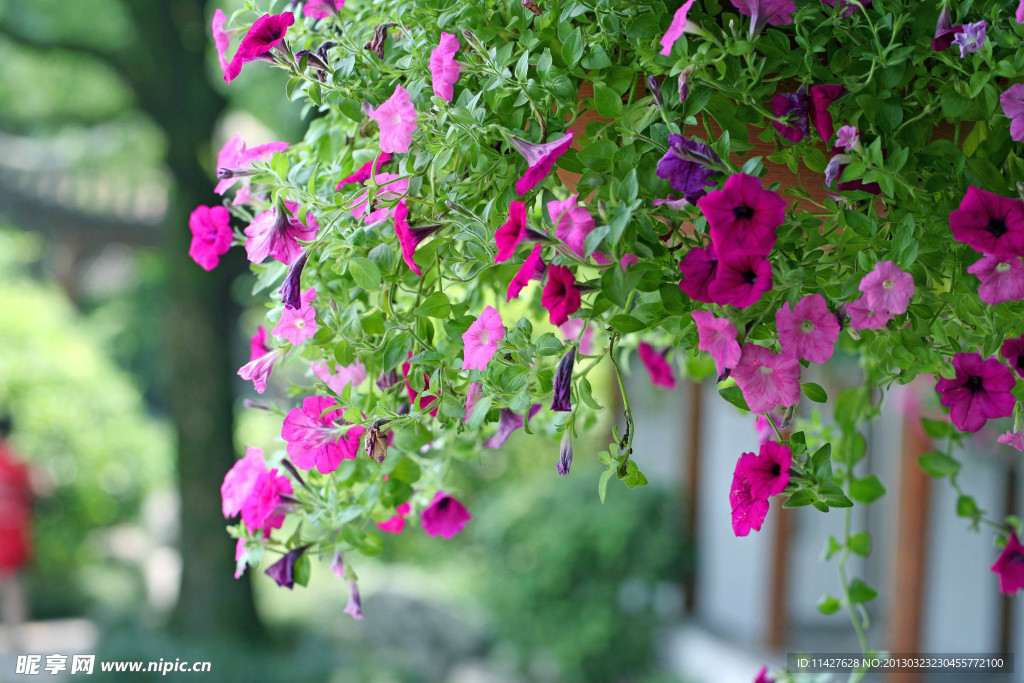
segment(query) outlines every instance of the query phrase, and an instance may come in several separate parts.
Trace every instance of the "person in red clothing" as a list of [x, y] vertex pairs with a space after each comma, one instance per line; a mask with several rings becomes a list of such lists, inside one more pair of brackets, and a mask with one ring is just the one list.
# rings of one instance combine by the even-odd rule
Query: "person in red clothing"
[[31, 518], [32, 496], [27, 468], [16, 459], [8, 441], [13, 422], [9, 416], [0, 416], [0, 606], [8, 642], [17, 650], [17, 634], [25, 616], [25, 602], [19, 575], [30, 559], [31, 547]]

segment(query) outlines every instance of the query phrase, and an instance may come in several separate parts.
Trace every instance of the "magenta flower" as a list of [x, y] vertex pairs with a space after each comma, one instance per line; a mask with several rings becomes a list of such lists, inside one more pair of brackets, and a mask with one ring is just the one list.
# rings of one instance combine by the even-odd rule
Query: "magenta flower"
[[1024, 255], [1024, 204], [1019, 200], [992, 193], [970, 185], [958, 209], [950, 213], [950, 225], [955, 239], [967, 244], [980, 253], [987, 255], [999, 254]]
[[720, 259], [715, 278], [708, 286], [708, 292], [712, 302], [721, 305], [729, 304], [739, 308], [744, 308], [757, 302], [763, 293], [772, 289], [772, 275], [770, 262], [761, 254], [754, 252], [738, 251]]
[[871, 329], [883, 329], [893, 318], [892, 312], [882, 309], [874, 309], [870, 307], [866, 295], [845, 306], [845, 311], [850, 319], [850, 326], [852, 330]]
[[[420, 395], [413, 389], [411, 384], [408, 379], [411, 368], [411, 363], [405, 362], [401, 367], [410, 403], [423, 409], [432, 403], [437, 401], [437, 397], [430, 395]], [[429, 375], [424, 372], [424, 390], [429, 389]], [[439, 408], [436, 405], [430, 412], [431, 417], [436, 417]], [[412, 358], [413, 355], [411, 351], [408, 358]]]
[[258, 161], [265, 161], [273, 157], [276, 152], [283, 151], [289, 147], [289, 143], [281, 142], [273, 142], [257, 146], [253, 148], [247, 148], [244, 140], [240, 134], [237, 134], [223, 146], [218, 154], [217, 163], [217, 174], [220, 179], [214, 189], [216, 193], [222, 195], [243, 177], [250, 175], [252, 164]]
[[776, 312], [775, 316], [780, 345], [784, 353], [816, 363], [824, 363], [832, 357], [835, 343], [837, 342], [840, 328], [835, 316], [829, 310], [824, 298], [819, 294], [805, 296], [791, 311], [788, 301]]
[[722, 189], [711, 192], [697, 201], [697, 205], [707, 219], [711, 239], [719, 255], [724, 256], [730, 251], [737, 249], [766, 256], [776, 241], [776, 230], [785, 220], [786, 201], [773, 192], [763, 189], [760, 179], [741, 173], [729, 176]]
[[766, 24], [781, 25], [788, 25], [792, 23], [792, 13], [796, 11], [795, 0], [731, 0], [732, 4], [738, 9], [741, 14], [751, 17], [751, 26], [748, 34], [751, 39], [761, 31]]
[[273, 331], [274, 335], [285, 339], [297, 346], [301, 344], [306, 340], [313, 337], [317, 329], [315, 311], [312, 306], [302, 306], [299, 310], [286, 307], [282, 309], [281, 316]]
[[571, 412], [571, 397], [572, 379], [576, 350], [574, 345], [563, 355], [557, 367], [553, 382], [553, 393], [552, 402], [550, 407], [552, 411], [563, 412]]
[[809, 115], [811, 122], [819, 136], [826, 144], [830, 141], [834, 133], [834, 125], [831, 115], [828, 111], [828, 107], [845, 92], [845, 88], [838, 84], [821, 84], [810, 86], [810, 104]]
[[357, 620], [362, 620], [364, 617], [361, 607], [361, 596], [358, 587], [358, 585], [354, 579], [348, 579], [348, 603], [343, 611]]
[[468, 370], [472, 369], [485, 370], [490, 360], [498, 350], [498, 343], [504, 336], [506, 331], [499, 313], [494, 307], [487, 306], [477, 320], [472, 323], [468, 329], [462, 336], [464, 344], [464, 356], [463, 369]]
[[507, 293], [507, 302], [519, 297], [520, 294], [531, 280], [543, 280], [547, 267], [542, 259], [542, 245], [536, 244], [533, 249], [517, 273], [510, 282]]
[[664, 355], [656, 350], [649, 344], [645, 342], [640, 342], [638, 349], [639, 356], [650, 376], [652, 384], [674, 390], [676, 386], [676, 380], [673, 369]]
[[732, 528], [737, 537], [748, 535], [751, 530], [760, 531], [769, 509], [768, 499], [755, 497], [751, 493], [750, 483], [746, 476], [747, 461], [755, 457], [753, 453], [746, 453], [738, 460], [731, 486], [729, 499], [731, 508]]
[[[857, 10], [857, 5], [846, 0], [821, 0], [822, 3], [833, 8], [838, 4], [844, 18], [849, 18]], [[871, 4], [873, 0], [858, 0], [859, 3], [866, 6]], [[759, 680], [754, 683], [761, 683]]]
[[230, 225], [230, 213], [222, 206], [209, 207], [201, 205], [195, 208], [189, 217], [189, 228], [192, 234], [192, 238], [189, 250], [189, 256], [203, 269], [209, 271], [216, 267], [219, 263], [220, 256], [226, 253], [230, 248], [233, 239], [233, 235]]
[[939, 378], [936, 387], [942, 405], [950, 408], [950, 417], [958, 429], [965, 432], [976, 432], [990, 419], [1011, 416], [1016, 400], [1012, 393], [1015, 382], [1012, 370], [993, 358], [983, 359], [978, 353], [958, 353], [953, 357], [954, 379]]
[[698, 349], [709, 353], [715, 361], [716, 371], [720, 376], [737, 365], [741, 358], [742, 350], [737, 340], [737, 330], [731, 321], [726, 318], [716, 318], [710, 311], [696, 310], [690, 313], [697, 327], [698, 339]]
[[237, 374], [244, 379], [253, 381], [257, 393], [262, 394], [266, 388], [266, 383], [277, 360], [283, 356], [283, 351], [279, 349], [271, 350], [265, 346], [266, 338], [266, 330], [260, 325], [257, 332], [251, 339], [250, 346], [251, 355], [250, 361], [239, 369]]
[[307, 17], [315, 19], [322, 19], [327, 18], [335, 13], [340, 13], [344, 6], [345, 0], [306, 0], [303, 9], [303, 14]]
[[1018, 24], [1024, 24], [1024, 0], [1020, 0], [1020, 2], [1017, 8], [1015, 15], [1015, 19]]
[[304, 399], [302, 407], [291, 409], [283, 421], [281, 436], [287, 443], [287, 453], [296, 467], [305, 470], [315, 469], [324, 474], [334, 472], [343, 459], [356, 459], [360, 449], [360, 442], [366, 428], [352, 425], [343, 435], [339, 429], [345, 424], [341, 417], [342, 408], [332, 399], [320, 396], [311, 396]]
[[692, 33], [693, 24], [687, 20], [687, 13], [693, 4], [694, 0], [687, 0], [683, 5], [676, 10], [668, 30], [658, 42], [663, 46], [659, 53], [663, 56], [670, 56], [675, 43], [689, 27]]
[[248, 238], [245, 245], [249, 261], [253, 263], [262, 263], [268, 256], [288, 265], [303, 251], [299, 241], [313, 241], [320, 227], [312, 213], [307, 212], [305, 225], [294, 216], [300, 205], [292, 202], [285, 202], [286, 211], [282, 212], [276, 207], [264, 211], [258, 214], [243, 232]]
[[383, 522], [376, 523], [376, 526], [382, 531], [386, 533], [399, 534], [404, 530], [405, 524], [405, 518], [411, 511], [410, 503], [406, 502], [398, 506], [395, 510], [396, 514]]
[[331, 373], [328, 361], [316, 361], [309, 364], [314, 375], [326, 384], [331, 391], [340, 395], [349, 384], [356, 388], [368, 379], [367, 367], [356, 358], [352, 363], [346, 366], [335, 365], [337, 372]]
[[227, 77], [229, 66], [229, 62], [226, 56], [226, 53], [230, 45], [230, 34], [222, 28], [227, 21], [226, 16], [222, 10], [216, 9], [213, 17], [211, 29], [214, 43], [219, 63], [223, 73]]
[[595, 228], [594, 219], [585, 208], [577, 206], [577, 195], [572, 195], [565, 200], [553, 200], [546, 205], [550, 217], [556, 228], [556, 237], [568, 246], [570, 250], [582, 259], [586, 257], [585, 248], [585, 239]]
[[373, 161], [367, 162], [350, 175], [342, 179], [336, 187], [336, 191], [340, 191], [346, 184], [364, 184], [366, 180], [370, 179], [372, 175], [379, 172], [380, 168], [390, 162], [392, 158], [391, 154], [387, 152], [381, 152]]
[[[705, 187], [716, 184], [711, 178], [722, 161], [717, 154], [707, 145], [695, 139], [687, 139], [680, 135], [669, 134], [669, 149], [659, 161], [656, 170], [657, 177], [668, 179], [672, 188], [682, 193], [687, 202], [694, 203], [707, 194]], [[656, 200], [652, 204], [656, 205], [664, 200]]]
[[293, 492], [290, 479], [280, 474], [276, 468], [257, 475], [249, 495], [243, 503], [241, 514], [241, 519], [250, 530], [268, 532], [272, 529], [282, 528], [285, 517], [285, 513], [282, 508], [282, 496], [290, 496]]
[[523, 427], [525, 420], [531, 418], [542, 407], [538, 404], [532, 404], [530, 409], [526, 418], [505, 407], [499, 411], [499, 419], [497, 431], [492, 437], [483, 443], [483, 446], [492, 449], [499, 449], [507, 440], [513, 432]]
[[758, 455], [745, 463], [745, 473], [749, 482], [752, 496], [758, 498], [767, 498], [782, 493], [789, 481], [789, 470], [792, 463], [792, 453], [789, 447], [774, 441], [769, 441], [761, 445]]
[[295, 585], [294, 572], [294, 566], [301, 556], [305, 553], [309, 546], [307, 545], [293, 549], [284, 555], [265, 570], [265, 574], [274, 580], [279, 587], [285, 587], [292, 591]]
[[1007, 302], [1024, 300], [1024, 265], [1020, 256], [993, 256], [984, 257], [966, 269], [971, 273], [976, 275], [981, 282], [978, 293], [981, 300], [990, 305], [994, 305]]
[[463, 504], [453, 497], [446, 493], [438, 491], [430, 504], [423, 512], [421, 518], [423, 530], [430, 536], [441, 536], [446, 539], [450, 539], [462, 531], [466, 524], [472, 517]]
[[511, 201], [509, 209], [509, 220], [495, 232], [495, 240], [497, 248], [497, 254], [495, 258], [495, 263], [499, 263], [513, 257], [516, 248], [522, 241], [534, 241], [548, 239], [543, 234], [527, 227], [525, 204], [519, 201]]
[[[1000, 95], [1000, 102], [1004, 114], [1011, 119], [1010, 132], [1012, 139], [1019, 142], [1024, 142], [1024, 83], [1018, 83], [1011, 86]], [[1024, 0], [1020, 6], [1024, 9]]]
[[719, 261], [713, 244], [708, 244], [707, 247], [694, 247], [687, 252], [680, 264], [679, 268], [683, 277], [679, 284], [679, 288], [693, 300], [705, 303], [714, 303], [709, 292], [710, 283], [716, 279]]
[[515, 188], [518, 195], [523, 196], [546, 178], [557, 159], [569, 149], [574, 133], [571, 129], [562, 137], [552, 142], [540, 144], [533, 143], [513, 137], [511, 141], [516, 150], [525, 158], [528, 164], [528, 169], [516, 183]]
[[380, 127], [380, 148], [382, 152], [397, 153], [409, 152], [413, 133], [418, 127], [415, 108], [411, 102], [409, 93], [401, 85], [397, 85], [391, 97], [370, 113], [370, 117], [377, 121]]
[[837, 134], [836, 147], [849, 151], [857, 146], [859, 139], [859, 134], [855, 126], [846, 125], [839, 128]]
[[409, 178], [387, 172], [375, 174], [374, 198], [373, 211], [370, 206], [370, 188], [355, 198], [355, 204], [349, 213], [355, 218], [362, 217], [365, 224], [372, 225], [385, 220], [389, 214], [389, 208], [385, 203], [401, 200], [408, 191], [409, 183]]
[[947, 4], [943, 3], [937, 23], [932, 42], [932, 47], [934, 51], [943, 51], [949, 48], [953, 43], [955, 36], [962, 32], [965, 28], [961, 25], [951, 26], [951, 20]]
[[257, 448], [248, 448], [244, 457], [236, 462], [226, 474], [221, 485], [222, 507], [224, 517], [229, 518], [238, 515], [252, 492], [254, 486], [259, 475], [268, 470], [263, 457], [263, 451]]
[[800, 386], [799, 382], [800, 366], [796, 359], [784, 354], [774, 354], [767, 348], [751, 343], [743, 345], [740, 361], [732, 371], [732, 376], [741, 390], [750, 410], [755, 413], [766, 414], [780, 406], [785, 407], [796, 405], [800, 398]]
[[864, 276], [859, 284], [858, 288], [865, 296], [867, 305], [873, 310], [882, 311], [895, 315], [904, 313], [914, 293], [914, 281], [911, 275], [902, 271], [891, 261], [877, 262], [873, 271]]
[[453, 100], [453, 87], [459, 76], [460, 64], [453, 58], [460, 47], [460, 43], [455, 35], [442, 31], [438, 46], [432, 50], [429, 60], [434, 95], [449, 102]]
[[991, 571], [998, 574], [1000, 591], [1004, 594], [1013, 594], [1024, 587], [1024, 548], [1019, 541], [1016, 532], [1011, 532], [1006, 544], [996, 561], [991, 567]]
[[407, 221], [408, 209], [404, 201], [400, 200], [392, 211], [395, 233], [402, 253], [403, 259], [413, 273], [417, 275], [422, 275], [419, 265], [414, 260], [415, 252], [419, 244], [439, 230], [442, 225], [433, 225], [414, 228], [410, 228]]
[[1016, 432], [1007, 430], [1008, 431], [998, 437], [996, 442], [1003, 444], [1008, 445], [1019, 451], [1024, 451], [1024, 432]]
[[979, 51], [985, 42], [986, 38], [986, 30], [987, 26], [986, 21], [983, 20], [978, 22], [970, 23], [963, 25], [963, 30], [954, 36], [952, 42], [960, 47], [961, 58], [966, 57], [966, 54]]
[[1001, 346], [1000, 351], [1001, 354], [1019, 376], [1024, 377], [1024, 335], [1020, 336], [1022, 337], [1006, 339]]
[[465, 405], [465, 412], [464, 423], [468, 423], [476, 406], [483, 394], [483, 385], [479, 382], [472, 382], [467, 389], [467, 395]]
[[[761, 667], [763, 668], [759, 671], [754, 683], [775, 683], [774, 679], [771, 679], [768, 675], [768, 671], [767, 667]], [[863, 4], [869, 4], [871, 0], [862, 0]], [[828, 4], [828, 0], [821, 0], [827, 4]], [[846, 16], [845, 12], [843, 16]], [[850, 11], [852, 12], [852, 8]]]
[[554, 265], [549, 268], [548, 280], [542, 293], [542, 304], [549, 313], [549, 317], [552, 324], [557, 326], [566, 322], [569, 316], [580, 308], [581, 302], [581, 295], [575, 284], [575, 279], [571, 270], [563, 266]]
[[243, 38], [233, 58], [225, 71], [224, 80], [230, 82], [238, 76], [244, 64], [264, 57], [282, 41], [288, 28], [294, 23], [294, 16], [290, 11], [277, 15], [265, 15], [257, 19]]

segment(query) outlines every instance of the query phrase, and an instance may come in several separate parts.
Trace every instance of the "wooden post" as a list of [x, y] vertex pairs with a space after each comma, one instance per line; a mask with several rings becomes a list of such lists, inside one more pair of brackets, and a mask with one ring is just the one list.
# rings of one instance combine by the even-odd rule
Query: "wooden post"
[[[684, 509], [684, 527], [695, 556], [699, 549], [699, 530], [697, 521], [699, 513], [702, 444], [703, 400], [703, 382], [691, 382], [689, 400], [686, 406], [686, 415], [687, 433], [683, 457], [687, 459], [682, 490], [685, 502]], [[695, 612], [698, 580], [695, 558], [684, 580], [685, 607], [688, 612]]]
[[774, 509], [771, 513], [775, 528], [771, 550], [771, 569], [769, 591], [768, 630], [765, 636], [765, 646], [772, 650], [782, 650], [787, 643], [789, 622], [788, 605], [789, 548], [791, 543], [793, 510], [782, 508], [781, 499], [777, 497], [773, 503]]

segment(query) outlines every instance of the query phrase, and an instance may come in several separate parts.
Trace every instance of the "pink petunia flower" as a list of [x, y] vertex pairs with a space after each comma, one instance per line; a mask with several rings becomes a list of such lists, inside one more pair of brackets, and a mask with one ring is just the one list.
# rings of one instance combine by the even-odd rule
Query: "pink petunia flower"
[[836, 147], [848, 151], [856, 147], [859, 141], [859, 134], [855, 126], [846, 125], [839, 128], [837, 134]]
[[303, 6], [303, 14], [307, 17], [315, 19], [322, 19], [327, 18], [335, 13], [340, 13], [344, 6], [346, 0], [307, 0]]
[[281, 212], [275, 207], [257, 214], [251, 223], [243, 232], [248, 237], [245, 246], [249, 261], [253, 263], [262, 263], [269, 256], [289, 266], [301, 253], [303, 248], [298, 241], [313, 242], [320, 227], [312, 213], [307, 211], [305, 225], [294, 216], [300, 206], [293, 202], [285, 202], [286, 212]]
[[852, 330], [873, 329], [882, 329], [893, 319], [893, 315], [885, 309], [874, 309], [869, 306], [866, 295], [845, 306], [845, 310], [850, 319], [850, 326]]
[[283, 356], [283, 351], [279, 349], [269, 349], [266, 345], [266, 330], [260, 325], [257, 332], [251, 339], [250, 346], [250, 361], [239, 369], [237, 374], [244, 379], [253, 381], [257, 393], [262, 394], [265, 390], [267, 381], [277, 360]]
[[698, 200], [697, 205], [708, 221], [710, 236], [718, 254], [723, 257], [732, 252], [740, 250], [766, 256], [771, 250], [775, 242], [777, 229], [785, 220], [786, 201], [775, 193], [762, 188], [761, 181], [755, 177], [740, 173], [729, 176], [722, 189], [713, 191]]
[[222, 195], [242, 178], [248, 175], [253, 163], [270, 159], [275, 153], [283, 151], [289, 147], [289, 143], [283, 142], [271, 142], [248, 149], [244, 140], [240, 134], [237, 134], [223, 146], [218, 154], [217, 163], [217, 174], [220, 179], [214, 189], [216, 193]]
[[479, 382], [472, 382], [468, 387], [465, 405], [465, 412], [464, 423], [468, 423], [476, 406], [483, 394], [483, 385]]
[[1000, 352], [1003, 357], [1020, 377], [1024, 377], [1024, 335], [1020, 336], [1022, 337], [1006, 339], [1001, 346]]
[[405, 517], [410, 513], [411, 507], [409, 503], [405, 502], [398, 506], [395, 510], [396, 514], [383, 522], [376, 523], [376, 526], [382, 531], [386, 533], [399, 534], [403, 531], [406, 523]]
[[693, 300], [705, 303], [713, 303], [709, 290], [710, 283], [716, 278], [719, 261], [714, 245], [709, 243], [707, 247], [694, 247], [689, 250], [681, 262], [679, 268], [683, 277], [679, 284], [679, 288]]
[[993, 357], [984, 360], [978, 353], [957, 353], [952, 360], [956, 376], [952, 379], [942, 377], [937, 381], [936, 390], [940, 395], [940, 403], [950, 409], [951, 420], [960, 431], [976, 432], [990, 419], [1012, 416], [1016, 400], [1012, 393], [1015, 382], [1013, 371]]
[[282, 495], [291, 495], [293, 491], [290, 480], [275, 469], [262, 472], [256, 477], [251, 492], [244, 502], [241, 512], [241, 517], [247, 528], [254, 531], [261, 530], [265, 531], [282, 528], [286, 514], [282, 509]]
[[757, 415], [755, 422], [755, 427], [758, 439], [758, 443], [762, 445], [768, 442], [774, 435], [774, 431], [768, 418], [763, 415]]
[[422, 527], [427, 534], [433, 536], [441, 536], [446, 539], [450, 539], [462, 531], [469, 520], [473, 519], [463, 504], [449, 494], [438, 491], [430, 504], [423, 512], [421, 517]]
[[558, 327], [559, 328], [565, 340], [570, 341], [579, 340], [578, 348], [581, 355], [589, 355], [594, 354], [594, 346], [593, 341], [594, 335], [594, 331], [593, 327], [585, 326], [585, 322], [580, 319], [570, 319]]
[[569, 149], [574, 133], [571, 129], [562, 137], [552, 142], [540, 144], [533, 143], [513, 137], [511, 141], [516, 150], [525, 158], [528, 164], [528, 169], [516, 183], [515, 188], [518, 195], [523, 196], [546, 178], [557, 159]]
[[336, 191], [340, 191], [345, 185], [352, 184], [363, 184], [375, 174], [379, 172], [381, 167], [389, 163], [393, 156], [387, 152], [382, 152], [372, 161], [367, 162], [350, 175], [342, 179], [336, 187]]
[[758, 455], [751, 458], [741, 458], [740, 464], [744, 469], [745, 475], [749, 483], [752, 497], [765, 499], [783, 492], [789, 481], [789, 472], [792, 462], [792, 453], [789, 447], [774, 441], [769, 441], [761, 445]]
[[674, 390], [676, 386], [676, 380], [673, 369], [664, 355], [645, 342], [640, 342], [638, 349], [639, 357], [650, 375], [652, 384]]
[[497, 351], [498, 343], [504, 336], [506, 331], [499, 313], [494, 307], [487, 306], [477, 320], [472, 323], [466, 332], [462, 336], [464, 344], [464, 356], [463, 369], [468, 370], [472, 369], [485, 370], [490, 360]]
[[731, 0], [732, 4], [738, 9], [741, 14], [751, 17], [751, 26], [748, 34], [751, 39], [761, 31], [766, 24], [781, 25], [788, 25], [792, 23], [792, 13], [796, 11], [795, 0]]
[[692, 33], [693, 24], [687, 20], [687, 14], [695, 0], [687, 0], [684, 4], [677, 9], [674, 15], [668, 30], [658, 42], [663, 46], [659, 53], [663, 56], [670, 56], [675, 43], [689, 27]]
[[[408, 378], [412, 367], [410, 361], [402, 364], [401, 368], [410, 403], [415, 406], [417, 405], [422, 409], [429, 405], [433, 402], [437, 401], [437, 397], [432, 395], [426, 395], [425, 392], [429, 387], [429, 375], [423, 372], [424, 380], [424, 394], [420, 395], [414, 390]], [[438, 406], [435, 406], [430, 412], [431, 417], [436, 417], [438, 410]], [[408, 357], [411, 359], [413, 355], [411, 351]]]
[[310, 363], [310, 367], [314, 375], [328, 386], [333, 392], [340, 395], [349, 384], [356, 388], [368, 379], [367, 367], [356, 358], [352, 363], [346, 366], [335, 364], [336, 372], [331, 373], [329, 361], [315, 361]]
[[234, 578], [239, 579], [244, 573], [248, 565], [245, 561], [244, 562], [247, 552], [247, 542], [245, 538], [239, 538], [236, 543], [235, 557], [236, 567]]
[[1015, 532], [1011, 532], [1006, 544], [999, 556], [991, 568], [992, 572], [998, 574], [1000, 591], [1004, 594], [1013, 594], [1024, 587], [1024, 548], [1021, 544]]
[[620, 267], [623, 272], [626, 272], [627, 268], [638, 263], [639, 263], [639, 257], [633, 254], [625, 254], [620, 260]]
[[542, 407], [538, 404], [532, 404], [527, 417], [525, 417], [505, 407], [499, 411], [499, 421], [497, 431], [492, 437], [483, 443], [483, 446], [492, 449], [499, 449], [507, 440], [512, 433], [523, 427], [525, 420], [531, 418]]
[[1020, 2], [1016, 10], [1015, 19], [1018, 24], [1024, 24], [1024, 0], [1020, 0]]
[[877, 262], [872, 271], [863, 277], [858, 287], [866, 299], [866, 303], [872, 310], [881, 311], [895, 315], [904, 313], [915, 291], [913, 277], [908, 273], [903, 272], [891, 261]]
[[557, 238], [569, 247], [569, 249], [581, 259], [586, 257], [585, 248], [586, 237], [595, 229], [595, 223], [593, 217], [586, 209], [577, 205], [577, 195], [573, 194], [565, 200], [555, 200], [548, 203], [547, 208], [550, 217], [555, 226], [555, 233]]
[[1008, 445], [1019, 451], [1024, 451], [1024, 432], [1007, 430], [1008, 431], [998, 437], [996, 442], [1003, 444]]
[[355, 198], [355, 204], [349, 213], [355, 218], [362, 218], [368, 226], [384, 220], [389, 216], [389, 208], [381, 205], [385, 202], [393, 202], [403, 197], [408, 192], [409, 178], [396, 174], [383, 172], [375, 174], [374, 199], [374, 210], [371, 210], [369, 203], [370, 193], [370, 188]]
[[548, 239], [545, 235], [528, 227], [526, 219], [525, 203], [517, 201], [511, 201], [509, 209], [509, 219], [495, 232], [495, 240], [497, 251], [494, 263], [499, 263], [513, 257], [516, 248], [522, 241], [535, 241]]
[[581, 295], [575, 284], [575, 279], [571, 270], [563, 266], [554, 265], [549, 267], [548, 280], [542, 293], [542, 304], [549, 313], [549, 317], [552, 324], [557, 326], [566, 322], [569, 316], [580, 308], [581, 302]]
[[1004, 254], [1024, 256], [1024, 203], [1017, 199], [1006, 197], [982, 190], [970, 185], [959, 207], [950, 214], [950, 226], [955, 239], [967, 244], [980, 253], [987, 255]]
[[1024, 265], [1020, 256], [997, 256], [993, 255], [984, 257], [966, 269], [978, 277], [981, 282], [978, 293], [981, 300], [990, 305], [994, 305], [1011, 301], [1024, 300]]
[[[1004, 115], [1011, 119], [1010, 132], [1012, 139], [1019, 142], [1024, 142], [1024, 83], [1017, 83], [1012, 85], [1000, 95], [1000, 102]], [[1024, 6], [1024, 0], [1021, 0], [1020, 13]]]
[[755, 457], [753, 453], [744, 453], [738, 461], [734, 474], [730, 490], [730, 501], [732, 525], [735, 536], [740, 537], [749, 535], [751, 530], [760, 531], [769, 509], [768, 499], [755, 497], [751, 493], [750, 483], [746, 475], [746, 468], [743, 461]]
[[507, 302], [519, 297], [522, 291], [531, 280], [542, 280], [547, 270], [547, 267], [542, 258], [542, 245], [536, 244], [533, 249], [517, 273], [510, 282], [507, 293]]
[[343, 435], [339, 429], [345, 424], [341, 417], [341, 408], [333, 399], [320, 396], [305, 397], [301, 407], [292, 409], [286, 416], [283, 422], [281, 436], [287, 443], [287, 453], [296, 467], [305, 470], [315, 469], [324, 474], [334, 472], [343, 459], [355, 459], [360, 451], [361, 439], [366, 429], [360, 425], [349, 427]]
[[240, 514], [245, 502], [249, 497], [259, 475], [267, 470], [262, 450], [257, 448], [248, 448], [244, 457], [236, 462], [226, 474], [221, 486], [222, 506], [224, 518], [230, 518]]
[[453, 99], [453, 87], [458, 78], [460, 70], [460, 64], [453, 58], [460, 47], [460, 43], [455, 35], [442, 31], [438, 46], [432, 50], [429, 60], [434, 95], [449, 102]]
[[[775, 680], [770, 678], [768, 675], [768, 671], [767, 667], [761, 667], [763, 668], [759, 671], [754, 683], [775, 683]], [[862, 4], [869, 4], [871, 0], [867, 0]], [[822, 0], [822, 1], [827, 3], [827, 0]]]
[[286, 31], [294, 22], [294, 16], [290, 11], [277, 15], [265, 15], [257, 19], [243, 38], [235, 54], [224, 73], [224, 80], [230, 82], [239, 75], [243, 64], [263, 58], [284, 39]]
[[274, 335], [285, 339], [297, 346], [314, 336], [317, 329], [317, 325], [314, 308], [310, 306], [303, 306], [297, 309], [283, 307], [280, 319], [273, 331]]
[[380, 148], [382, 152], [399, 153], [408, 152], [411, 144], [413, 131], [418, 128], [415, 107], [411, 102], [409, 93], [401, 85], [397, 85], [391, 97], [372, 112], [369, 116], [377, 121], [380, 127]]
[[710, 311], [696, 310], [690, 314], [697, 326], [698, 338], [698, 349], [709, 353], [715, 361], [716, 370], [719, 376], [723, 375], [726, 370], [734, 368], [740, 360], [742, 354], [742, 350], [737, 340], [737, 331], [733, 323], [728, 318], [716, 318]]
[[768, 413], [780, 406], [785, 407], [796, 405], [800, 398], [800, 364], [793, 358], [783, 354], [774, 354], [767, 348], [751, 343], [743, 345], [740, 361], [732, 371], [731, 375], [741, 390], [751, 411], [757, 413]]
[[708, 284], [708, 294], [713, 303], [720, 305], [732, 305], [738, 308], [745, 308], [757, 302], [764, 293], [772, 289], [772, 275], [771, 264], [765, 256], [756, 252], [740, 251], [733, 251], [719, 260], [715, 278]]
[[222, 28], [227, 20], [226, 16], [222, 10], [216, 9], [213, 16], [211, 28], [212, 35], [220, 66], [225, 77], [227, 77], [229, 66], [229, 62], [226, 56], [226, 53], [230, 45], [231, 35]]
[[407, 221], [408, 209], [404, 201], [399, 201], [392, 211], [395, 233], [402, 253], [403, 259], [413, 273], [421, 275], [421, 269], [415, 261], [415, 252], [419, 244], [439, 230], [441, 225], [433, 225], [414, 228], [410, 228]]
[[264, 327], [260, 325], [250, 341], [250, 361], [253, 361], [269, 352], [270, 348], [266, 344], [266, 331]]
[[839, 324], [834, 314], [830, 312], [824, 298], [819, 294], [805, 296], [791, 311], [788, 301], [775, 314], [777, 330], [782, 351], [798, 359], [802, 358], [815, 363], [824, 363], [832, 357], [840, 330]]
[[189, 228], [192, 234], [192, 238], [189, 250], [189, 256], [203, 269], [209, 271], [216, 267], [219, 263], [220, 256], [226, 253], [230, 248], [233, 239], [233, 235], [230, 225], [230, 213], [222, 206], [211, 207], [200, 205], [193, 210], [189, 219]]

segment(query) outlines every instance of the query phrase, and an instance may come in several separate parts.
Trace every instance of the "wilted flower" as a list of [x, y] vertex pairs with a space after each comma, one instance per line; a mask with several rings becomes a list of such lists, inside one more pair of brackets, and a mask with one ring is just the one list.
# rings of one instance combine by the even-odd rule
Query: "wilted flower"
[[285, 587], [289, 589], [293, 589], [295, 584], [294, 569], [296, 563], [309, 547], [309, 545], [304, 545], [294, 549], [285, 554], [281, 558], [266, 569], [265, 574], [270, 577], [281, 587]]
[[389, 23], [383, 23], [376, 26], [374, 30], [374, 34], [372, 39], [364, 45], [364, 49], [374, 53], [382, 61], [384, 57], [384, 46], [388, 33], [388, 29], [395, 24]]
[[542, 280], [547, 268], [542, 258], [542, 245], [536, 244], [533, 249], [517, 273], [510, 282], [507, 293], [507, 302], [518, 297], [530, 280]]
[[378, 419], [372, 424], [370, 429], [366, 433], [364, 448], [367, 456], [379, 464], [383, 463], [387, 455], [388, 441], [387, 437], [380, 432], [380, 427], [385, 425], [391, 420], [387, 419]]

